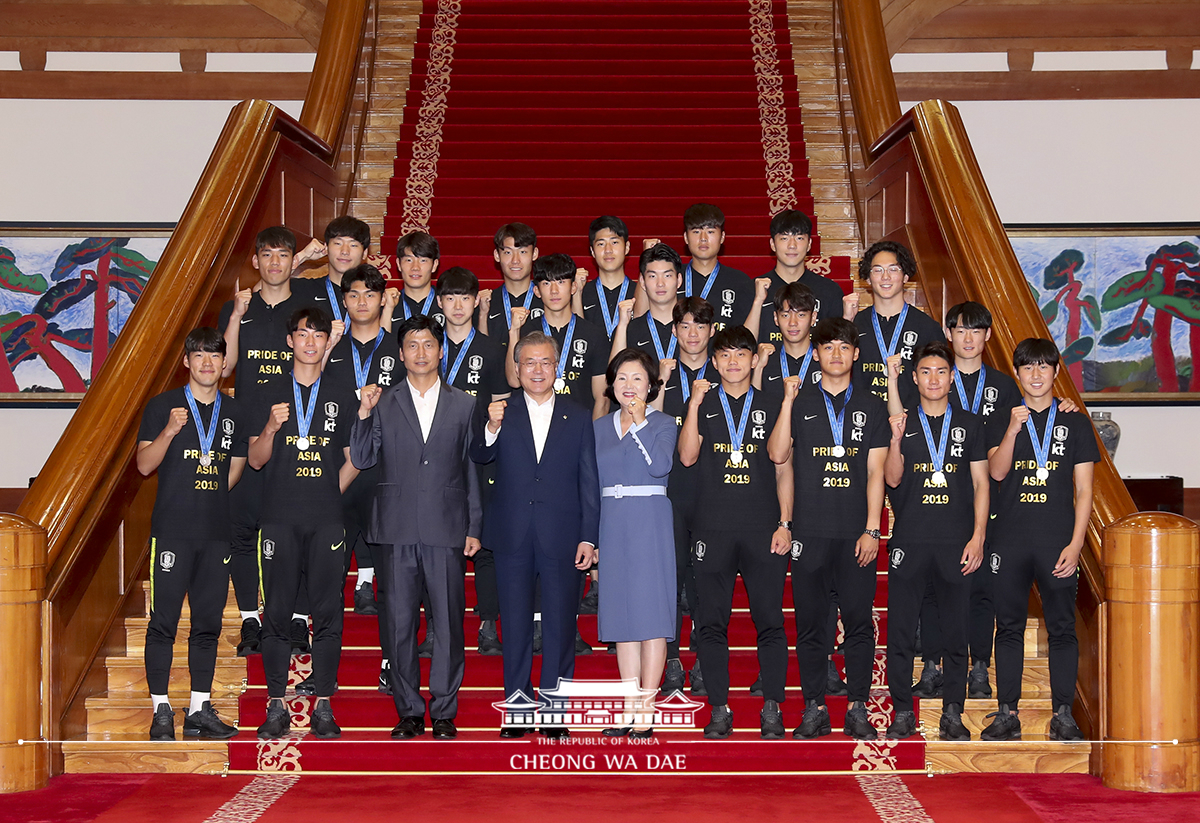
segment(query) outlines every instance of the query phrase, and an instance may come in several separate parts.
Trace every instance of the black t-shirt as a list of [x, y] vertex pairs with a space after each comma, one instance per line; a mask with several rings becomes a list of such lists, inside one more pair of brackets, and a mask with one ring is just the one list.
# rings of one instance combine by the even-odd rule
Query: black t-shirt
[[[290, 283], [293, 294], [299, 298], [300, 303], [296, 308], [312, 306], [319, 308], [329, 316], [331, 321], [339, 320], [348, 323], [344, 297], [340, 286], [332, 283], [328, 276], [317, 278], [293, 278]], [[330, 289], [336, 302], [336, 309], [331, 307], [330, 298]]]
[[[816, 311], [813, 320], [814, 325], [819, 319], [843, 317], [842, 300], [844, 293], [839, 285], [832, 280], [809, 270], [805, 269], [798, 281], [809, 288], [815, 295], [817, 303]], [[778, 290], [788, 283], [773, 269], [765, 275], [771, 280], [767, 298], [762, 305], [760, 317], [760, 327], [759, 341], [774, 343], [778, 348], [782, 343], [782, 336], [774, 318], [774, 298]]]
[[[801, 390], [814, 388], [820, 383], [821, 373], [814, 349], [810, 346], [809, 350], [813, 355], [806, 372], [804, 368], [805, 355], [795, 359], [787, 354], [780, 343], [776, 343], [777, 351], [767, 359], [762, 372], [762, 390], [777, 404], [781, 403], [784, 395], [783, 380], [785, 376], [801, 376]], [[787, 362], [787, 375], [784, 374], [784, 362]]]
[[[989, 430], [994, 426], [1001, 426], [1001, 439], [1010, 419], [1011, 408], [1022, 404], [1022, 394], [1015, 380], [1007, 374], [992, 368], [984, 367], [984, 387], [976, 413], [981, 418], [985, 428]], [[980, 371], [969, 374], [959, 373], [966, 396], [960, 397], [956, 383], [952, 380], [950, 387], [950, 400], [958, 410], [972, 411], [971, 407], [974, 403], [979, 381]]]
[[412, 316], [425, 315], [435, 320], [445, 328], [445, 317], [437, 302], [435, 291], [431, 285], [429, 293], [426, 299], [418, 301], [410, 298], [406, 291], [401, 290], [401, 302], [393, 313], [393, 329], [398, 332], [401, 323]]
[[[240, 320], [239, 341], [234, 386], [236, 396], [249, 403], [254, 403], [255, 387], [264, 385], [291, 372], [292, 351], [287, 342], [289, 320], [294, 312], [311, 304], [307, 297], [293, 290], [289, 298], [273, 306], [268, 306], [257, 292], [253, 294], [246, 312]], [[232, 313], [233, 302], [229, 301], [222, 307], [219, 317], [219, 328], [224, 333]]]
[[352, 334], [345, 334], [331, 352], [323, 372], [323, 384], [326, 378], [345, 398], [344, 402], [354, 404], [356, 409], [359, 401], [352, 347], [358, 351], [361, 365], [369, 364], [365, 385], [375, 384], [384, 390], [403, 381], [406, 372], [400, 360], [398, 343], [396, 336], [385, 332], [376, 347], [376, 337], [363, 343], [353, 338]]
[[[1076, 465], [1101, 460], [1095, 432], [1089, 417], [1080, 412], [1063, 413], [1056, 411], [1046, 468], [1049, 474], [1046, 480], [1038, 480], [1035, 450], [1027, 428], [1023, 426], [1014, 443], [1012, 468], [1000, 484], [993, 538], [999, 547], [1019, 541], [1030, 542], [1060, 550], [1070, 543], [1074, 527], [1074, 494], [1073, 471]], [[1056, 408], [1059, 400], [1055, 397], [1050, 408], [1029, 414], [1039, 438], [1044, 436], [1051, 408]], [[987, 429], [989, 449], [999, 446], [1008, 427], [997, 424]]]
[[[674, 419], [678, 428], [682, 428], [687, 409], [687, 399], [684, 395], [684, 385], [686, 384], [689, 398], [692, 384], [696, 379], [706, 379], [719, 380], [716, 370], [707, 360], [699, 370], [693, 370], [677, 360], [677, 366], [661, 388], [663, 400], [663, 411]], [[690, 520], [696, 493], [696, 464], [690, 467], [682, 466], [677, 449], [668, 481], [668, 495], [676, 507], [681, 507], [685, 518]]]
[[[673, 323], [660, 323], [652, 317], [648, 311], [644, 315], [630, 319], [626, 332], [626, 345], [644, 351], [656, 361], [666, 358], [675, 358], [678, 353], [678, 344], [675, 338]], [[661, 356], [655, 346], [651, 327], [657, 334], [662, 350]]]
[[695, 295], [702, 297], [712, 304], [714, 309], [713, 331], [718, 331], [728, 326], [744, 324], [755, 296], [754, 283], [744, 272], [719, 264], [713, 275], [707, 276], [691, 271], [691, 292], [687, 291], [690, 262], [683, 273], [678, 291], [680, 297]]
[[[951, 406], [949, 430], [943, 467], [946, 486], [935, 485], [931, 451], [924, 435], [918, 409], [909, 412], [901, 449], [905, 468], [900, 483], [889, 495], [895, 517], [891, 538], [893, 545], [902, 548], [908, 543], [952, 544], [962, 549], [974, 533], [974, 488], [970, 463], [987, 460], [987, 444], [981, 418]], [[945, 415], [927, 418], [935, 449], [940, 442]]]
[[476, 331], [470, 338], [470, 343], [452, 379], [451, 374], [466, 341], [455, 343], [446, 338], [444, 343], [442, 377], [450, 385], [478, 398], [477, 402], [485, 407], [492, 401], [492, 396], [510, 393], [512, 389], [508, 386], [504, 368], [505, 349], [491, 338]]
[[[231, 537], [228, 498], [228, 476], [231, 457], [246, 457], [250, 426], [245, 414], [245, 405], [227, 396], [221, 396], [219, 418], [211, 448], [214, 457], [208, 467], [201, 465], [200, 436], [190, 409], [187, 422], [171, 442], [157, 471], [158, 483], [152, 518], [151, 534], [157, 537], [196, 540], [227, 541]], [[137, 440], [147, 442], [155, 440], [166, 426], [173, 408], [188, 409], [184, 388], [178, 388], [155, 396], [148, 403], [142, 416]], [[209, 429], [215, 404], [197, 402], [201, 425]]]
[[[504, 308], [503, 295], [508, 289], [505, 285], [492, 290], [490, 306], [485, 319], [481, 309], [476, 328], [483, 328], [485, 321], [489, 337], [503, 347], [508, 346], [509, 322]], [[536, 321], [541, 317], [544, 310], [543, 304], [530, 284], [527, 291], [518, 296], [510, 295], [510, 307], [525, 306], [525, 301], [528, 296], [530, 315], [523, 329], [532, 326], [536, 328], [541, 327]]]
[[841, 458], [833, 455], [835, 441], [824, 398], [829, 395], [822, 387], [800, 392], [793, 404], [792, 427], [795, 492], [793, 535], [800, 539], [815, 537], [856, 540], [866, 527], [867, 507], [868, 455], [871, 449], [889, 447], [890, 433], [886, 404], [872, 394], [859, 382], [853, 382], [848, 404], [844, 392], [830, 397], [835, 415], [844, 408], [842, 445], [846, 452]]
[[[920, 310], [909, 305], [905, 314], [904, 324], [898, 339], [896, 351], [902, 355], [903, 365], [899, 385], [900, 397], [906, 409], [913, 409], [918, 397], [911, 375], [914, 365], [912, 361], [915, 351], [928, 342], [945, 339], [944, 333], [936, 321]], [[864, 378], [864, 382], [876, 396], [886, 401], [887, 387], [886, 357], [882, 352], [876, 337], [872, 320], [876, 312], [873, 306], [856, 314], [854, 322], [860, 334], [858, 358], [856, 372]], [[880, 328], [885, 346], [890, 345], [900, 314], [890, 318], [880, 317]]]
[[723, 531], [775, 527], [780, 516], [774, 466], [767, 453], [767, 442], [779, 412], [778, 406], [771, 407], [762, 393], [751, 389], [740, 398], [727, 397], [734, 427], [738, 427], [748, 398], [751, 405], [742, 445], [742, 462], [735, 463], [732, 456], [732, 436], [724, 414], [718, 387], [710, 390], [698, 409], [698, 428], [702, 443], [695, 473], [696, 493], [693, 527], [696, 531], [712, 530]]
[[[286, 402], [290, 408], [289, 418], [275, 435], [272, 456], [263, 469], [263, 494], [261, 523], [317, 526], [342, 522], [342, 505], [338, 474], [345, 460], [344, 450], [349, 444], [351, 427], [359, 405], [339, 392], [334, 382], [322, 378], [308, 434], [309, 449], [301, 453], [297, 445], [299, 433], [299, 414], [294, 399], [292, 378], [289, 374], [285, 379], [272, 382], [257, 396], [251, 430], [256, 436], [261, 433], [270, 417], [271, 406]], [[307, 407], [311, 394], [310, 387], [300, 386], [301, 402]]]
[[534, 331], [545, 332], [548, 326], [549, 332], [560, 348], [559, 363], [565, 384], [561, 390], [555, 390], [558, 395], [568, 397], [589, 410], [594, 406], [592, 387], [592, 377], [606, 375], [609, 357], [610, 341], [601, 329], [583, 318], [573, 315], [575, 319], [575, 328], [569, 348], [564, 345], [569, 324], [557, 329], [540, 319], [526, 321], [522, 329], [523, 336]]
[[[582, 298], [583, 317], [605, 331], [610, 340], [616, 327], [619, 316], [616, 306], [621, 299], [633, 299], [636, 292], [636, 282], [626, 278], [622, 286], [612, 289], [605, 288], [598, 277], [586, 284], [583, 289]], [[608, 308], [613, 331], [609, 332], [605, 325], [601, 300]]]

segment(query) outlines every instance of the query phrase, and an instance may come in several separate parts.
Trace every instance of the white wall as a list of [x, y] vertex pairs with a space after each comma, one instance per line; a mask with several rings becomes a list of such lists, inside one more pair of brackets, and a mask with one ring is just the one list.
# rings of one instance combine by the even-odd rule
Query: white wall
[[1150, 477], [1166, 475], [1183, 477], [1185, 487], [1199, 487], [1200, 483], [1200, 434], [1196, 424], [1200, 411], [1199, 407], [1159, 406], [1130, 406], [1110, 407], [1097, 405], [1089, 407], [1089, 411], [1109, 411], [1121, 428], [1121, 439], [1115, 457], [1118, 471], [1125, 477]]

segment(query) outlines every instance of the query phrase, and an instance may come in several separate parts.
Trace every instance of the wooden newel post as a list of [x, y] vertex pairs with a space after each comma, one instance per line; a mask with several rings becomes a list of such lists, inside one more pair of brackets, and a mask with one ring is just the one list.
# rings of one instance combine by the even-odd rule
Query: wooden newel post
[[1128, 515], [1107, 527], [1102, 546], [1107, 592], [1107, 700], [1103, 710], [1106, 723], [1102, 752], [1102, 780], [1107, 787], [1140, 791], [1171, 792], [1200, 790], [1200, 713], [1197, 705], [1200, 683], [1200, 529], [1192, 520], [1163, 512]]
[[0, 793], [18, 792], [46, 787], [49, 775], [49, 749], [41, 732], [41, 615], [46, 573], [46, 532], [36, 524], [12, 514], [0, 513]]

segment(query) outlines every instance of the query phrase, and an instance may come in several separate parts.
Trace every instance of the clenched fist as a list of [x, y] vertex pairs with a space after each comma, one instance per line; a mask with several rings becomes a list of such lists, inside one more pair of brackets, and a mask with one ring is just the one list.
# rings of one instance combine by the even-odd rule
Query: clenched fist
[[499, 400], [489, 404], [488, 409], [488, 413], [489, 421], [487, 425], [488, 430], [494, 434], [498, 433], [501, 427], [504, 417], [507, 404], [507, 400]]
[[163, 432], [172, 438], [181, 431], [188, 421], [188, 412], [186, 408], [176, 407], [171, 410], [167, 424], [164, 428]]
[[377, 384], [367, 384], [361, 391], [361, 395], [359, 415], [360, 419], [365, 419], [370, 416], [373, 409], [377, 404], [383, 390]]

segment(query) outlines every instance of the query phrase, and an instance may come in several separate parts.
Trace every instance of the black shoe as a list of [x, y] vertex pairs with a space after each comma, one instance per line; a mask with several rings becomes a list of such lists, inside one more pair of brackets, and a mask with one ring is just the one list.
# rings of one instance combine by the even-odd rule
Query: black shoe
[[831, 734], [831, 724], [828, 712], [824, 705], [813, 704], [806, 707], [801, 724], [793, 732], [793, 737], [797, 739], [814, 739], [820, 736], [825, 736]]
[[587, 655], [593, 653], [593, 649], [582, 637], [577, 629], [575, 636], [574, 645], [576, 655]]
[[986, 716], [995, 719], [980, 733], [980, 740], [997, 741], [1020, 740], [1022, 735], [1020, 722], [1018, 714], [1011, 711], [1007, 704], [1001, 704], [998, 711]]
[[564, 727], [541, 727], [539, 730], [542, 735], [550, 739], [561, 739], [570, 737], [570, 732], [568, 728]]
[[988, 698], [992, 696], [992, 689], [989, 682], [987, 665], [982, 661], [975, 661], [968, 675], [968, 697], [974, 699]]
[[733, 712], [726, 706], [722, 707], [713, 707], [709, 723], [704, 727], [703, 734], [705, 739], [727, 739], [732, 733]]
[[951, 704], [943, 708], [939, 728], [939, 739], [949, 741], [971, 741], [971, 734], [962, 721], [962, 707], [957, 704]]
[[427, 629], [425, 637], [417, 647], [418, 657], [421, 658], [432, 659], [433, 639], [431, 634]]
[[406, 716], [401, 719], [391, 732], [391, 737], [396, 740], [411, 739], [415, 737], [423, 735], [425, 731], [424, 718], [415, 716]]
[[542, 653], [542, 629], [540, 620], [534, 620], [532, 646], [533, 654], [538, 655]]
[[785, 731], [783, 723], [781, 709], [776, 701], [765, 700], [760, 715], [760, 735], [762, 739], [778, 740], [783, 738]]
[[681, 662], [678, 658], [675, 658], [667, 660], [662, 684], [659, 692], [667, 696], [676, 691], [682, 692], [685, 687], [685, 674]]
[[749, 688], [749, 694], [753, 696], [761, 697], [763, 696], [762, 677], [760, 673], [754, 682]]
[[608, 654], [615, 655], [617, 652], [617, 648], [616, 643], [607, 643], [606, 646], [606, 653]]
[[458, 732], [455, 724], [452, 719], [435, 719], [432, 723], [432, 737], [436, 740], [452, 740], [456, 738]]
[[913, 697], [926, 698], [942, 697], [944, 681], [943, 674], [932, 661], [927, 661], [924, 665], [920, 678], [913, 686], [912, 691]]
[[249, 618], [242, 621], [241, 638], [237, 646], [237, 656], [243, 657], [260, 654], [261, 624], [257, 619]]
[[328, 698], [323, 698], [316, 701], [316, 705], [312, 712], [310, 723], [310, 730], [315, 737], [321, 739], [332, 739], [341, 737], [341, 729], [336, 722]]
[[[295, 691], [298, 696], [316, 696], [316, 690], [313, 675], [310, 675], [295, 685]], [[339, 690], [336, 681], [332, 692], [335, 693]]]
[[498, 655], [502, 654], [502, 644], [498, 636], [495, 620], [482, 620], [480, 626], [478, 636], [477, 649], [480, 654], [485, 655]]
[[602, 735], [609, 737], [624, 737], [629, 735], [633, 731], [631, 727], [613, 727], [611, 728], [606, 728], [602, 730]]
[[390, 666], [381, 666], [379, 677], [378, 690], [381, 694], [389, 695], [393, 695], [392, 685], [390, 679]]
[[1073, 718], [1070, 706], [1064, 704], [1058, 707], [1050, 721], [1049, 728], [1049, 736], [1051, 740], [1068, 742], [1073, 741], [1080, 741], [1084, 739], [1083, 733]]
[[265, 721], [257, 730], [257, 738], [262, 739], [275, 739], [282, 738], [290, 732], [290, 713], [280, 700], [270, 700]]
[[848, 693], [848, 686], [840, 676], [835, 663], [830, 659], [828, 662], [827, 673], [826, 696], [846, 696]]
[[306, 619], [298, 618], [293, 618], [291, 625], [291, 651], [293, 655], [306, 654], [311, 652], [311, 646], [309, 642], [309, 627]]
[[204, 701], [200, 710], [193, 713], [186, 713], [183, 728], [185, 737], [193, 737], [207, 739], [228, 739], [238, 735], [238, 729], [234, 726], [227, 724], [220, 720], [217, 712], [212, 706], [210, 701]]
[[693, 697], [704, 697], [708, 695], [704, 682], [698, 659], [697, 659], [689, 673], [690, 687], [690, 692]]
[[500, 731], [500, 737], [504, 739], [517, 739], [522, 738], [527, 734], [532, 734], [536, 732], [536, 729], [532, 727], [516, 726], [504, 726]]
[[846, 714], [843, 726], [844, 734], [855, 739], [866, 740], [878, 739], [878, 730], [871, 724], [865, 706], [862, 702], [854, 702], [850, 707]]
[[163, 703], [156, 707], [149, 733], [149, 739], [153, 741], [175, 741], [176, 737], [174, 721], [175, 717], [174, 711], [169, 704]]
[[354, 613], [362, 615], [378, 615], [378, 610], [375, 599], [373, 587], [370, 582], [364, 582], [356, 588], [354, 596]]
[[590, 615], [597, 614], [598, 610], [598, 581], [592, 580], [587, 592], [581, 599], [578, 613], [582, 615]]
[[887, 738], [897, 740], [906, 739], [915, 735], [918, 733], [916, 717], [914, 711], [897, 711], [893, 721], [888, 727], [886, 733]]
[[654, 731], [653, 727], [642, 730], [631, 730], [628, 736], [632, 739], [652, 739]]

